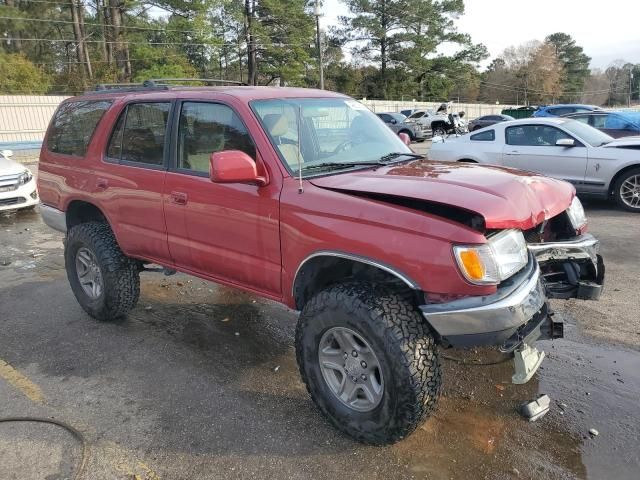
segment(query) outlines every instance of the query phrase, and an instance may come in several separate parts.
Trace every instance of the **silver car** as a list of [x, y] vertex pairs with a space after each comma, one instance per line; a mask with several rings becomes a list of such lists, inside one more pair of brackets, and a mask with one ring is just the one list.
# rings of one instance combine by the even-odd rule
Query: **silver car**
[[536, 172], [567, 181], [573, 184], [579, 194], [590, 195], [606, 198], [613, 198], [624, 209], [640, 213], [640, 137], [629, 137], [616, 139], [586, 124], [566, 118], [547, 117], [543, 118], [530, 118], [499, 123], [456, 138], [435, 138], [428, 156], [433, 160], [467, 162], [500, 165]]
[[400, 113], [388, 112], [383, 113], [377, 113], [375, 114], [397, 134], [405, 133], [410, 137], [411, 141], [420, 142], [425, 141], [425, 134], [421, 125], [417, 122], [407, 121], [407, 117]]

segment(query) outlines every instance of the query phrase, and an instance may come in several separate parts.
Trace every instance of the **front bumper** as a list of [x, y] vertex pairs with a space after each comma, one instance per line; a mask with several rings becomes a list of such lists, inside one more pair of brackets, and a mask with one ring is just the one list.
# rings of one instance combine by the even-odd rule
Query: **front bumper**
[[36, 187], [36, 182], [33, 180], [25, 184], [12, 188], [9, 186], [2, 188], [0, 192], [0, 211], [15, 210], [31, 207], [39, 203], [39, 198]]
[[546, 301], [545, 289], [541, 281], [540, 267], [531, 253], [529, 261], [524, 269], [500, 285], [497, 292], [491, 295], [476, 297], [469, 297], [445, 303], [424, 305], [420, 308], [426, 320], [438, 334], [444, 344], [452, 346], [499, 345], [511, 337], [521, 327], [542, 311]]
[[604, 283], [604, 262], [598, 252], [599, 241], [591, 235], [585, 234], [564, 242], [529, 244], [529, 262], [525, 268], [499, 285], [496, 294], [479, 297], [469, 297], [445, 303], [422, 305], [420, 308], [425, 319], [439, 336], [443, 345], [454, 346], [500, 345], [504, 351], [513, 351], [524, 342], [531, 343], [540, 338], [557, 338], [562, 336], [562, 326], [548, 315], [547, 298], [578, 298], [595, 300], [600, 296]]

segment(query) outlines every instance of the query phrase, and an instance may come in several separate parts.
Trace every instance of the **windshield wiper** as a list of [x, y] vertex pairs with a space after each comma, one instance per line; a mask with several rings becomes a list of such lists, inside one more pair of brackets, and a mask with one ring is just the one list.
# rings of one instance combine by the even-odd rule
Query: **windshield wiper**
[[384, 163], [399, 157], [404, 156], [409, 158], [418, 159], [425, 159], [424, 155], [417, 154], [413, 153], [399, 152], [393, 152], [388, 154], [387, 154], [379, 158], [378, 162], [380, 163]]
[[322, 168], [329, 169], [333, 169], [350, 168], [360, 166], [377, 166], [385, 164], [379, 161], [363, 161], [361, 162], [325, 162], [317, 164], [303, 166], [302, 169], [304, 171], [314, 169], [318, 169]]
[[423, 155], [410, 153], [394, 152], [385, 155], [374, 161], [346, 162], [324, 162], [317, 164], [307, 165], [302, 167], [303, 171], [319, 169], [326, 169], [333, 170], [345, 168], [352, 168], [362, 166], [380, 166], [389, 164], [390, 161], [396, 158], [403, 156], [413, 159], [424, 159]]

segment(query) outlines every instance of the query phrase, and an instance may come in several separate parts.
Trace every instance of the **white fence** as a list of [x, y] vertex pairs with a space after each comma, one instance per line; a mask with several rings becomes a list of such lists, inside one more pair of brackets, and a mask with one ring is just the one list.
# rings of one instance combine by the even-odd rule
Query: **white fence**
[[59, 103], [67, 97], [61, 96], [0, 96], [0, 142], [16, 142], [41, 141], [52, 116]]
[[[41, 141], [51, 117], [60, 102], [67, 98], [63, 96], [0, 96], [0, 143], [7, 142], [18, 142]], [[387, 101], [366, 99], [361, 102], [375, 112], [398, 112], [405, 109], [424, 108], [434, 110], [441, 104], [437, 102]], [[464, 111], [466, 118], [471, 119], [484, 115], [497, 114], [506, 108], [511, 108], [515, 105], [453, 103], [452, 111]]]

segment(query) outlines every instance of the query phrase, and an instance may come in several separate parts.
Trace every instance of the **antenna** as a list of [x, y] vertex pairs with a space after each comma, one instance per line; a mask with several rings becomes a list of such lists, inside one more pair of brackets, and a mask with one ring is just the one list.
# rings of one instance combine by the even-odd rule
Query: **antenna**
[[298, 193], [301, 194], [304, 192], [303, 186], [302, 175], [302, 167], [300, 147], [301, 143], [301, 133], [302, 111], [302, 106], [299, 102], [298, 107], [298, 111], [296, 117], [297, 135], [298, 139], [297, 144], [297, 151], [298, 173], [299, 184]]

